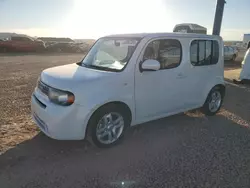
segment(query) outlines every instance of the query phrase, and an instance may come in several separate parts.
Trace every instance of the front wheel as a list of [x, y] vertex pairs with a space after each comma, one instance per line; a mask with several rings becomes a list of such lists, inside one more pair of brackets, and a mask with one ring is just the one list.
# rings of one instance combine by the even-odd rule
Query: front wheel
[[94, 113], [89, 122], [89, 133], [91, 137], [90, 139], [92, 140], [95, 145], [99, 147], [104, 148], [110, 147], [118, 143], [123, 138], [125, 131], [129, 124], [129, 118], [124, 110], [114, 105], [108, 105], [103, 107], [96, 112]]
[[220, 110], [223, 100], [223, 95], [220, 89], [218, 88], [213, 88], [210, 92], [201, 110], [205, 115], [209, 115], [210, 116], [214, 115]]

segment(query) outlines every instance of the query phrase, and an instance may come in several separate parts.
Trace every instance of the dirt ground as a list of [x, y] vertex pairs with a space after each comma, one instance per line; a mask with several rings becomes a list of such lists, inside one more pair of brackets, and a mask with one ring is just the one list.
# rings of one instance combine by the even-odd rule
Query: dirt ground
[[250, 165], [250, 136], [249, 132], [250, 112], [250, 100], [249, 96], [250, 88], [246, 86], [231, 84], [230, 80], [238, 76], [240, 69], [240, 59], [236, 62], [225, 62], [225, 76], [228, 82], [226, 96], [222, 110], [217, 116], [211, 117], [204, 116], [198, 112], [189, 112], [140, 125], [130, 130], [122, 144], [110, 149], [102, 150], [94, 147], [84, 141], [55, 141], [41, 134], [30, 118], [30, 97], [40, 72], [47, 67], [77, 62], [82, 59], [82, 55], [68, 54], [58, 55], [24, 55], [0, 56], [0, 169], [0, 188], [23, 187], [54, 187], [155, 187], [211, 187], [249, 187]]
[[5, 151], [7, 149], [14, 146], [23, 141], [31, 138], [38, 133], [38, 129], [34, 125], [30, 117], [30, 97], [35, 86], [37, 81], [38, 77], [43, 69], [54, 66], [77, 62], [82, 59], [82, 55], [77, 54], [51, 55], [34, 55], [20, 55], [0, 56], [0, 101], [0, 153]]

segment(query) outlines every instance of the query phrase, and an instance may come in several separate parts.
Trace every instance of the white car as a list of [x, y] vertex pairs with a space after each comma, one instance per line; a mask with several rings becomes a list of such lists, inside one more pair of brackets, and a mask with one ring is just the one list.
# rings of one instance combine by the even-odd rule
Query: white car
[[89, 138], [99, 147], [109, 147], [121, 140], [128, 127], [200, 107], [205, 114], [214, 115], [219, 111], [225, 94], [223, 44], [221, 37], [198, 34], [158, 33], [150, 34], [137, 34], [113, 35], [101, 38], [92, 47], [84, 59], [80, 62], [47, 69], [42, 72], [32, 96], [31, 106], [33, 119], [43, 132], [51, 138], [62, 140], [77, 140]]
[[245, 54], [244, 58], [241, 64], [242, 64], [242, 68], [239, 78], [241, 80], [248, 80], [249, 82], [250, 78], [250, 49], [248, 49]]
[[237, 49], [233, 48], [235, 47], [229, 46], [224, 46], [224, 60], [230, 60], [235, 61], [237, 57], [238, 53]]

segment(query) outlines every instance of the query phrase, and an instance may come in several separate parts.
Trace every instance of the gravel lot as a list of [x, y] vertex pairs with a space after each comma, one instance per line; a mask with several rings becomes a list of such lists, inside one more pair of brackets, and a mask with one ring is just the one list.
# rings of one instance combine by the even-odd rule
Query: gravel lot
[[[62, 55], [44, 55], [0, 56], [0, 148], [0, 188], [23, 188], [58, 187], [62, 188], [95, 187], [233, 187], [250, 187], [250, 134], [249, 129], [250, 123], [250, 87], [231, 84], [227, 84], [227, 92], [223, 108], [217, 116], [211, 117], [206, 117], [197, 112], [189, 112], [140, 125], [129, 130], [123, 143], [113, 148], [107, 149], [98, 149], [83, 141], [56, 141], [45, 136], [35, 127], [30, 118], [30, 96], [36, 84], [37, 77], [44, 68], [76, 62], [82, 59], [81, 55]], [[239, 63], [226, 62], [225, 76], [229, 79], [238, 75], [235, 71], [239, 71]]]

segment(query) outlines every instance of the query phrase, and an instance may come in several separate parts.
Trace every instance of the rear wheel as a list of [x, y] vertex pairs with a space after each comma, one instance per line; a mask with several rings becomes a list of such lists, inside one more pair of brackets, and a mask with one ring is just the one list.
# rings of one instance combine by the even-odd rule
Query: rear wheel
[[209, 115], [210, 116], [214, 115], [220, 110], [223, 100], [223, 94], [221, 90], [219, 89], [221, 88], [216, 87], [212, 89], [209, 94], [201, 110], [205, 115]]
[[124, 109], [123, 108], [119, 108], [119, 106], [113, 105], [112, 104], [103, 107], [95, 112], [91, 118], [88, 125], [89, 129], [90, 132], [88, 133], [91, 138], [90, 138], [96, 146], [103, 148], [111, 147], [121, 141], [124, 135], [126, 129], [129, 125], [129, 119], [128, 115]]

